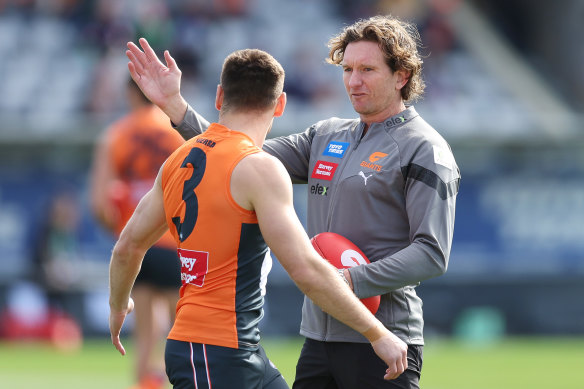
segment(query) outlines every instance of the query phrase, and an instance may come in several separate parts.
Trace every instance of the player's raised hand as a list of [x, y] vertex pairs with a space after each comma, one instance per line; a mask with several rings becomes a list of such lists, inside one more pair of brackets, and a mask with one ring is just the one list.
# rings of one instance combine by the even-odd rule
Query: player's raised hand
[[390, 332], [388, 334], [371, 343], [377, 355], [387, 363], [388, 367], [384, 376], [384, 379], [389, 380], [397, 378], [400, 375], [406, 370], [408, 365], [407, 358], [407, 344]]
[[164, 57], [166, 65], [161, 62], [145, 38], [140, 38], [139, 43], [142, 49], [132, 42], [128, 42], [126, 54], [129, 59], [128, 68], [131, 76], [147, 98], [163, 110], [170, 118], [174, 123], [179, 123], [182, 119], [186, 110], [186, 103], [180, 94], [180, 85], [182, 73], [178, 67], [175, 61], [167, 50], [164, 51]]
[[134, 307], [134, 302], [132, 298], [129, 298], [127, 309], [119, 312], [115, 312], [110, 309], [109, 324], [112, 343], [121, 355], [125, 355], [126, 352], [122, 344], [120, 339], [120, 335], [121, 329], [125, 320], [126, 316], [133, 311]]

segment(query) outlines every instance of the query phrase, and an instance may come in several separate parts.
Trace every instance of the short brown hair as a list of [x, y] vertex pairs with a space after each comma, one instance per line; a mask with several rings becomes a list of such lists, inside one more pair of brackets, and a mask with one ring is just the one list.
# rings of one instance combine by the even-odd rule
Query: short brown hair
[[225, 59], [222, 70], [220, 82], [224, 93], [222, 110], [264, 110], [274, 106], [283, 89], [285, 73], [279, 62], [266, 52], [258, 49], [246, 49], [233, 52]]
[[420, 35], [415, 25], [400, 20], [390, 16], [375, 16], [368, 19], [358, 21], [342, 30], [340, 34], [330, 39], [328, 46], [330, 50], [327, 60], [330, 64], [340, 65], [343, 59], [345, 50], [348, 44], [357, 41], [370, 41], [378, 43], [389, 67], [392, 71], [403, 70], [410, 72], [410, 76], [407, 82], [401, 90], [401, 95], [404, 101], [416, 100], [423, 93], [425, 85], [421, 77], [422, 59], [418, 51], [418, 46], [420, 42]]
[[143, 93], [139, 87], [134, 81], [131, 77], [128, 77], [127, 85], [127, 89], [131, 91], [140, 97], [141, 101], [144, 103], [150, 103], [151, 105], [151, 102]]

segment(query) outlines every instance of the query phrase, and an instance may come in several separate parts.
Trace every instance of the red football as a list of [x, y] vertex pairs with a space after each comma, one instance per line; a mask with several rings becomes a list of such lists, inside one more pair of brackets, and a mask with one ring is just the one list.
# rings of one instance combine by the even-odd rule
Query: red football
[[[346, 238], [338, 234], [330, 232], [324, 232], [312, 237], [311, 242], [316, 251], [325, 259], [329, 261], [332, 265], [339, 269], [344, 268], [348, 268], [364, 264], [369, 264], [370, 262], [363, 252], [354, 244]], [[377, 312], [380, 302], [380, 296], [372, 296], [372, 297], [361, 299], [362, 303], [374, 314]]]

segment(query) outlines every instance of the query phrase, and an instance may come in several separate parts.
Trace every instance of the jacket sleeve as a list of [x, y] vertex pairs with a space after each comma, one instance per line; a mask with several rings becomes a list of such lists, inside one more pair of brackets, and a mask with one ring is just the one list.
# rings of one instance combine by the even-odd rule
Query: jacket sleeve
[[405, 204], [409, 226], [410, 244], [398, 252], [377, 260], [371, 264], [350, 269], [356, 295], [361, 298], [384, 294], [406, 286], [414, 286], [427, 279], [442, 275], [447, 271], [454, 230], [456, 198], [459, 189], [460, 175], [458, 168], [454, 162], [451, 171], [435, 164], [423, 166], [415, 163], [411, 163], [402, 168], [405, 184], [404, 190]]
[[284, 165], [292, 179], [293, 183], [307, 183], [308, 179], [308, 174], [311, 145], [316, 132], [316, 124], [301, 133], [284, 136], [269, 139], [264, 143], [263, 150], [279, 159]]
[[186, 141], [193, 137], [199, 135], [205, 131], [209, 126], [210, 122], [201, 115], [194, 110], [189, 104], [187, 110], [182, 122], [177, 125], [171, 123], [173, 127]]

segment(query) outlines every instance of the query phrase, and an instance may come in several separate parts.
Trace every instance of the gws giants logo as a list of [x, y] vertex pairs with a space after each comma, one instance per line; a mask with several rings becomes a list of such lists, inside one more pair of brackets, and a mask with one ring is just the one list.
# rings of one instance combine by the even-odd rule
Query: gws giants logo
[[376, 162], [385, 157], [389, 154], [381, 152], [380, 152], [374, 152], [369, 156], [368, 161], [361, 161], [360, 166], [372, 169], [377, 171], [381, 171], [382, 166], [375, 163]]
[[188, 250], [179, 248], [177, 251], [181, 262], [181, 277], [182, 285], [190, 284], [201, 287], [203, 286], [205, 277], [208, 271], [208, 261], [209, 253], [200, 251]]
[[360, 253], [355, 250], [351, 249], [346, 249], [341, 255], [341, 264], [346, 267], [354, 267], [359, 265], [363, 265], [368, 263], [363, 257]]

